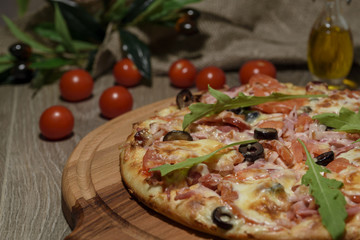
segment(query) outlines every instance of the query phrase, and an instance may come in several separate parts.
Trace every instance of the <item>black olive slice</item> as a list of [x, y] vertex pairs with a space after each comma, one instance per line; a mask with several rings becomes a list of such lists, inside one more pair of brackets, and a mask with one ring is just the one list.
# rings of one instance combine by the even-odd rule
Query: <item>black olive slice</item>
[[334, 160], [334, 152], [332, 151], [328, 151], [330, 152], [326, 152], [321, 154], [316, 157], [316, 164], [324, 166], [327, 166], [330, 162]]
[[163, 141], [183, 140], [192, 141], [193, 141], [193, 139], [191, 135], [187, 132], [185, 131], [175, 130], [174, 130], [169, 132], [164, 136]]
[[213, 212], [212, 213], [212, 221], [219, 227], [223, 229], [228, 230], [232, 228], [233, 226], [233, 224], [231, 222], [233, 218], [233, 214], [230, 212], [228, 208], [224, 206], [220, 206], [220, 207], [215, 208]]
[[239, 147], [239, 152], [243, 155], [245, 159], [243, 160], [253, 162], [258, 159], [260, 158], [264, 158], [264, 149], [262, 145], [260, 143], [256, 142], [255, 143], [245, 144], [241, 144]]
[[192, 104], [194, 99], [193, 100], [193, 96], [190, 90], [186, 89], [183, 89], [177, 94], [176, 101], [178, 108], [181, 109], [186, 107]]
[[257, 119], [260, 115], [261, 114], [257, 111], [250, 111], [245, 114], [245, 118], [246, 122], [252, 122]]
[[312, 108], [309, 106], [305, 106], [301, 107], [300, 111], [301, 110], [305, 113], [311, 113], [312, 112]]
[[278, 139], [278, 133], [276, 129], [272, 128], [255, 128], [254, 133], [254, 138], [257, 139], [263, 139], [267, 140]]

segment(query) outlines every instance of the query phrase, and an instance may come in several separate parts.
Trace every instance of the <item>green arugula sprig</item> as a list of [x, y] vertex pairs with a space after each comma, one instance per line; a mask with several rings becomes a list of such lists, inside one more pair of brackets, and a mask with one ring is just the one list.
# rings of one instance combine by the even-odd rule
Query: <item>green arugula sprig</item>
[[345, 229], [345, 221], [347, 214], [345, 207], [346, 201], [343, 195], [339, 189], [342, 187], [343, 183], [334, 179], [329, 179], [323, 176], [322, 173], [330, 173], [330, 171], [324, 167], [316, 164], [312, 158], [305, 145], [301, 140], [298, 140], [304, 148], [307, 158], [305, 163], [308, 167], [306, 174], [304, 174], [301, 181], [303, 185], [309, 186], [310, 190], [310, 194], [315, 198], [316, 204], [320, 206], [318, 210], [321, 217], [322, 223], [326, 228], [329, 232], [333, 239], [341, 239], [344, 233]]
[[344, 107], [342, 107], [339, 112], [339, 114], [331, 113], [325, 113], [313, 116], [313, 120], [314, 119], [318, 120], [321, 124], [327, 125], [326, 126], [334, 128], [335, 131], [341, 131], [351, 133], [359, 133], [360, 131], [360, 111], [357, 113], [348, 109]]
[[222, 147], [206, 155], [194, 158], [189, 158], [181, 162], [172, 165], [170, 164], [165, 164], [151, 169], [148, 171], [160, 171], [162, 177], [174, 171], [179, 169], [190, 168], [195, 165], [203, 162], [209, 159], [215, 155], [215, 154], [224, 149], [234, 146], [243, 144], [247, 144], [252, 143], [257, 141], [255, 140], [248, 140], [246, 141], [236, 142]]
[[325, 97], [328, 95], [289, 95], [278, 93], [273, 93], [269, 96], [260, 97], [256, 96], [247, 96], [240, 92], [237, 97], [231, 98], [227, 95], [208, 86], [208, 90], [211, 95], [217, 99], [217, 102], [214, 104], [196, 103], [189, 106], [191, 113], [185, 115], [183, 123], [182, 128], [185, 129], [193, 122], [206, 116], [210, 116], [221, 112], [225, 110], [235, 109], [236, 108], [253, 106], [264, 103], [271, 102], [288, 100], [300, 98], [306, 98]]

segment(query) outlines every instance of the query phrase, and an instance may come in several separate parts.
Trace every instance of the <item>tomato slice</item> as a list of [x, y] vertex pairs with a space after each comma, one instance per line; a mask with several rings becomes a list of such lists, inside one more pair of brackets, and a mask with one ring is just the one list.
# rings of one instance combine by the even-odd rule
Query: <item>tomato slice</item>
[[267, 120], [269, 121], [265, 121], [259, 124], [257, 127], [262, 128], [269, 128], [282, 129], [284, 127], [284, 123], [285, 122], [281, 121]]

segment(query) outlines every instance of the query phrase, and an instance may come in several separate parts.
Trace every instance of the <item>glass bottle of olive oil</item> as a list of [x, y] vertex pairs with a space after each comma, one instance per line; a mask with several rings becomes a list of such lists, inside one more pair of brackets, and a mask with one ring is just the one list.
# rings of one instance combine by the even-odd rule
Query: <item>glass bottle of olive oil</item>
[[348, 74], [351, 68], [353, 61], [354, 50], [353, 45], [351, 32], [347, 23], [341, 12], [340, 4], [340, 0], [325, 0], [325, 7], [315, 22], [312, 28], [308, 42], [308, 67], [315, 80], [322, 80], [327, 82], [331, 85], [341, 85], [344, 79]]

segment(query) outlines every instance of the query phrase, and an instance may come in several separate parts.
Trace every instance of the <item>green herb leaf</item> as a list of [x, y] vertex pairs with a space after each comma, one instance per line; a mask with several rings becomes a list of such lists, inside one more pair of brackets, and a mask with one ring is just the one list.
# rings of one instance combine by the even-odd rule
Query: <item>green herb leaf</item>
[[227, 145], [216, 150], [209, 154], [202, 156], [194, 158], [189, 158], [182, 162], [177, 163], [172, 165], [168, 164], [165, 164], [151, 169], [148, 171], [160, 171], [160, 172], [162, 176], [167, 175], [167, 174], [176, 170], [186, 168], [190, 168], [195, 165], [203, 162], [209, 159], [215, 155], [215, 154], [224, 149], [227, 148], [238, 145], [243, 144], [247, 144], [252, 143], [257, 141], [255, 140], [249, 140], [247, 141], [237, 142]]
[[0, 64], [5, 63], [11, 63], [15, 61], [15, 58], [10, 54], [3, 54], [5, 55], [1, 55], [0, 58]]
[[134, 63], [143, 77], [144, 84], [148, 86], [151, 86], [151, 68], [150, 51], [147, 45], [138, 39], [136, 36], [129, 32], [120, 28], [120, 30], [119, 28], [122, 45], [122, 49], [124, 52], [127, 58], [131, 59]]
[[37, 93], [44, 85], [51, 84], [58, 80], [61, 76], [64, 73], [56, 69], [41, 69], [37, 71], [35, 77], [32, 79], [31, 84], [30, 86], [35, 89], [35, 92], [33, 94], [33, 98]]
[[18, 7], [18, 14], [19, 16], [23, 16], [26, 12], [28, 8], [28, 6], [29, 0], [16, 0]]
[[[34, 28], [34, 32], [36, 32], [39, 36], [50, 39], [51, 40], [55, 42], [61, 43], [62, 42], [62, 38], [60, 34], [55, 30], [55, 26], [52, 24], [42, 24]], [[93, 50], [98, 48], [98, 45], [88, 42], [77, 40], [72, 40], [71, 42], [76, 52], [84, 51]], [[56, 52], [64, 52], [65, 50], [64, 46], [58, 45], [56, 48]]]
[[116, 22], [121, 21], [121, 20], [125, 15], [127, 11], [126, 4], [126, 0], [116, 0], [111, 6], [109, 10], [106, 13], [104, 17], [106, 21], [111, 22]]
[[34, 28], [34, 32], [40, 36], [51, 40], [55, 42], [60, 42], [62, 41], [62, 37], [61, 36], [55, 29], [55, 25], [52, 23], [42, 23], [44, 24], [40, 24], [35, 27]]
[[356, 113], [344, 107], [343, 106], [340, 110], [338, 115], [334, 113], [326, 113], [313, 116], [313, 119], [317, 119], [320, 123], [333, 128], [338, 131], [348, 132], [351, 133], [355, 133], [360, 132], [360, 111]]
[[326, 227], [333, 239], [341, 239], [344, 233], [345, 229], [345, 221], [347, 214], [345, 207], [346, 201], [343, 195], [339, 189], [342, 187], [343, 183], [334, 179], [329, 179], [323, 176], [322, 173], [329, 173], [329, 170], [321, 166], [316, 164], [312, 158], [305, 145], [301, 140], [298, 140], [303, 147], [306, 153], [307, 159], [305, 163], [308, 167], [307, 173], [303, 175], [302, 180], [302, 184], [309, 186], [310, 190], [310, 194], [314, 197], [317, 205], [319, 205], [319, 212], [322, 220], [322, 224]]
[[49, 69], [58, 68], [67, 65], [73, 64], [74, 61], [72, 60], [61, 58], [53, 58], [51, 59], [43, 59], [43, 60], [31, 63], [30, 68], [35, 69]]
[[252, 96], [247, 96], [240, 92], [238, 96], [234, 98], [231, 98], [225, 94], [212, 88], [209, 85], [209, 93], [217, 99], [217, 102], [214, 104], [196, 103], [189, 106], [191, 113], [185, 115], [182, 128], [185, 129], [193, 122], [206, 116], [210, 116], [221, 112], [225, 110], [236, 109], [234, 108], [254, 106], [260, 104], [270, 102], [282, 101], [299, 98], [305, 98], [326, 97], [326, 95], [289, 95], [278, 93], [273, 93], [269, 96], [262, 97]]
[[155, 12], [149, 15], [147, 20], [150, 21], [154, 22], [159, 21], [168, 21], [172, 19], [178, 18], [178, 10], [188, 4], [198, 2], [202, 0], [167, 0], [163, 2], [163, 4], [161, 10], [157, 12]]
[[133, 1], [128, 10], [121, 23], [123, 24], [127, 24], [131, 22], [136, 18], [150, 6], [155, 0], [137, 0]]
[[71, 36], [66, 22], [64, 19], [58, 6], [59, 5], [55, 3], [54, 7], [55, 9], [55, 14], [54, 18], [55, 26], [55, 30], [58, 32], [62, 39], [62, 43], [69, 52], [75, 52], [75, 49], [73, 45]]
[[11, 74], [11, 69], [12, 71], [13, 64], [7, 63], [3, 64], [0, 64], [0, 84], [5, 84], [12, 83], [12, 79], [10, 78]]
[[50, 2], [58, 4], [60, 11], [66, 22], [71, 35], [73, 39], [91, 42], [101, 43], [105, 36], [105, 30], [97, 20], [89, 13], [77, 4], [76, 2], [67, 0], [50, 0]]
[[7, 25], [12, 34], [18, 39], [23, 42], [28, 44], [29, 45], [34, 49], [40, 52], [45, 53], [51, 53], [52, 51], [53, 50], [49, 48], [42, 44], [38, 42], [32, 38], [27, 34], [20, 29], [7, 17], [3, 15], [3, 17], [2, 15], [4, 21]]

